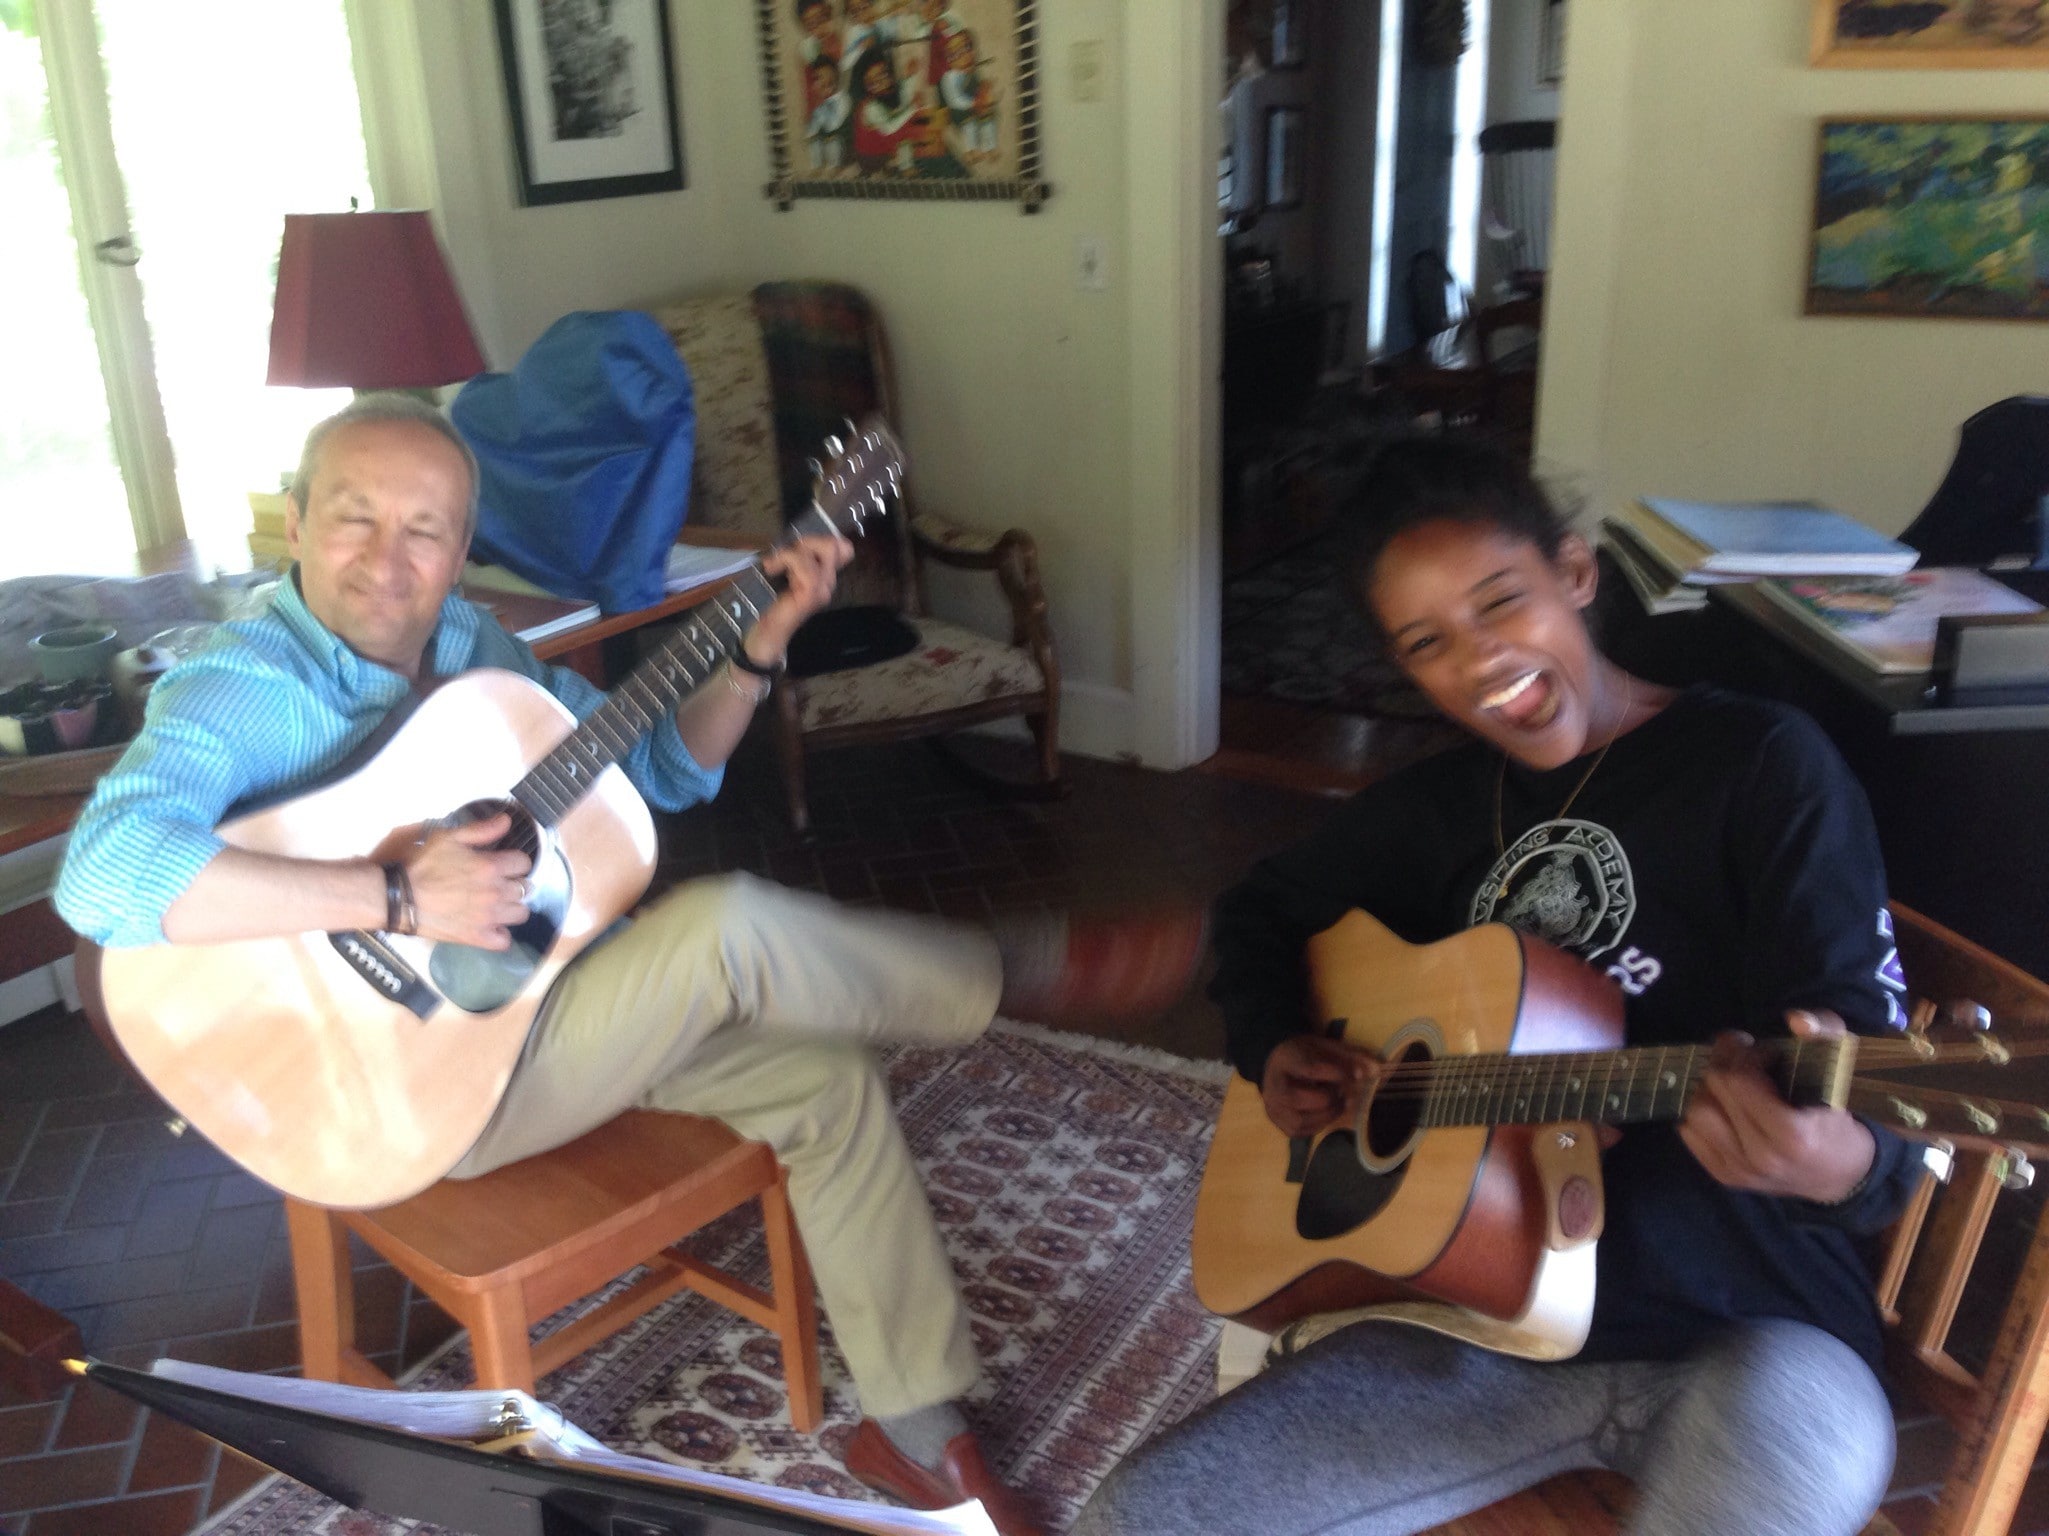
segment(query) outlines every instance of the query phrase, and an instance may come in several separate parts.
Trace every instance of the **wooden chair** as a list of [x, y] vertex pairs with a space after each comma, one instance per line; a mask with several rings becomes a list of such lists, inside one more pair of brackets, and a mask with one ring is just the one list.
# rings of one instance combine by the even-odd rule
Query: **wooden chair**
[[[1991, 1134], [1942, 1133], [1954, 1156], [1947, 1183], [1929, 1171], [1910, 1206], [1887, 1236], [1876, 1292], [1886, 1329], [1888, 1381], [1903, 1397], [1945, 1419], [1957, 1436], [1932, 1516], [1910, 1523], [1917, 1536], [2000, 1536], [2009, 1528], [2049, 1417], [2049, 1206], [2037, 1213], [2018, 1276], [2008, 1291], [1982, 1365], [1973, 1370], [1950, 1352], [1951, 1331], [2003, 1192], [2024, 1187], [2028, 1156], [2049, 1156], [2049, 1128], [2039, 1116], [2013, 1114]], [[1982, 1006], [2017, 1057], [2049, 1055], [2049, 985], [1895, 901], [1892, 908], [1902, 965], [1914, 994], [1913, 1026], [1924, 1031]], [[1424, 1536], [1615, 1536], [1628, 1503], [1627, 1483], [1612, 1473], [1570, 1473], [1438, 1528]], [[1898, 1529], [1882, 1509], [1864, 1536], [1897, 1536]], [[1969, 1087], [1989, 1098], [2000, 1093], [1996, 1067]]]
[[[378, 1210], [338, 1211], [284, 1198], [297, 1292], [303, 1372], [309, 1378], [388, 1388], [395, 1383], [355, 1347], [355, 1305], [347, 1234], [353, 1232], [470, 1330], [477, 1386], [533, 1389], [536, 1379], [585, 1351], [680, 1290], [692, 1289], [773, 1331], [779, 1341], [793, 1425], [807, 1433], [821, 1423], [823, 1407], [812, 1280], [787, 1198], [786, 1176], [770, 1148], [707, 1118], [631, 1110], [570, 1143], [470, 1180], [444, 1180], [415, 1197]], [[772, 1272], [769, 1292], [746, 1283], [684, 1252], [680, 1241], [711, 1221], [758, 1197]], [[116, 1060], [127, 1061], [108, 1023], [98, 987], [98, 947], [82, 941], [76, 953], [79, 990], [88, 1021]], [[646, 1275], [534, 1345], [530, 1326], [639, 1265]]]
[[[835, 606], [870, 605], [890, 609], [916, 632], [917, 643], [904, 656], [778, 682], [770, 706], [792, 826], [801, 833], [809, 823], [804, 764], [810, 752], [866, 742], [946, 735], [984, 722], [1020, 716], [1037, 743], [1037, 782], [986, 781], [994, 789], [1043, 797], [1064, 793], [1058, 754], [1059, 670], [1033, 538], [1022, 529], [987, 530], [965, 526], [922, 506], [908, 487], [896, 512], [870, 524], [839, 584]], [[689, 524], [771, 541], [805, 504], [812, 480], [806, 460], [848, 419], [876, 412], [897, 421], [897, 395], [892, 356], [880, 317], [860, 290], [829, 282], [764, 283], [748, 294], [694, 299], [654, 310], [693, 373], [699, 415]], [[1010, 633], [1000, 639], [932, 615], [927, 600], [927, 571], [936, 566], [993, 577], [1009, 617]]]
[[[744, 1140], [715, 1120], [648, 1111], [629, 1111], [573, 1142], [470, 1180], [445, 1180], [409, 1200], [374, 1211], [335, 1211], [286, 1198], [306, 1377], [380, 1387], [394, 1385], [354, 1345], [355, 1311], [347, 1233], [354, 1233], [470, 1330], [477, 1386], [525, 1389], [681, 1290], [695, 1290], [774, 1332], [780, 1343], [792, 1422], [800, 1431], [814, 1430], [823, 1416], [812, 1281], [788, 1203], [784, 1173], [767, 1144]], [[754, 1197], [760, 1200], [770, 1260], [771, 1291], [751, 1286], [685, 1252], [679, 1240]], [[535, 1344], [529, 1341], [530, 1326], [638, 1265], [649, 1271], [629, 1287]]]

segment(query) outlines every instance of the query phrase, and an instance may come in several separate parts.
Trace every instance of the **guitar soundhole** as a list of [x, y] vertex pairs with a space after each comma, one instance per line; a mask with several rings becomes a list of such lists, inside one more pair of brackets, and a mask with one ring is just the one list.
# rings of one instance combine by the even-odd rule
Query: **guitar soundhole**
[[[1421, 1093], [1386, 1090], [1375, 1093], [1368, 1104], [1364, 1122], [1364, 1140], [1363, 1159], [1370, 1165], [1387, 1166], [1406, 1153], [1416, 1136], [1423, 1099]], [[1431, 1055], [1421, 1040], [1413, 1040], [1390, 1058], [1393, 1064], [1423, 1063]]]
[[431, 978], [449, 1003], [469, 1013], [495, 1011], [517, 996], [559, 935], [572, 888], [567, 862], [553, 841], [523, 808], [513, 801], [475, 801], [449, 817], [450, 824], [472, 824], [503, 812], [511, 817], [511, 828], [494, 846], [524, 852], [532, 862], [527, 919], [511, 930], [511, 946], [503, 951], [449, 943], [435, 944], [428, 967]]
[[[1364, 1144], [1352, 1129], [1328, 1133], [1313, 1150], [1303, 1177], [1296, 1215], [1297, 1232], [1307, 1240], [1327, 1240], [1351, 1232], [1378, 1214], [1399, 1190], [1406, 1168], [1406, 1155], [1417, 1137], [1421, 1095], [1386, 1090], [1373, 1094], [1362, 1120]], [[1412, 1039], [1389, 1054], [1390, 1063], [1428, 1060], [1430, 1053], [1423, 1040]]]

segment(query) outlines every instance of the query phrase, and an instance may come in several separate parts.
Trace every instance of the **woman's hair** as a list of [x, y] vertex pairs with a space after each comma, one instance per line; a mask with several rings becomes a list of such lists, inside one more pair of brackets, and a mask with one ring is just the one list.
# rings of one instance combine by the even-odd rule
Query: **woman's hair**
[[1487, 527], [1535, 545], [1547, 559], [1555, 559], [1571, 528], [1521, 461], [1486, 443], [1454, 437], [1412, 437], [1392, 441], [1374, 456], [1339, 519], [1342, 568], [1355, 593], [1365, 602], [1378, 564], [1387, 546], [1404, 531], [1432, 521], [1451, 521]]

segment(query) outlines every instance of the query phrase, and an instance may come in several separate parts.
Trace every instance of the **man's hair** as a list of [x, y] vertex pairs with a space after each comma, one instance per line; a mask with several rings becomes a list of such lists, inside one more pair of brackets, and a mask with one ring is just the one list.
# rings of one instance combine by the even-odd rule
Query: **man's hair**
[[474, 532], [477, 520], [480, 483], [479, 465], [472, 449], [441, 409], [416, 396], [398, 392], [360, 394], [352, 403], [316, 424], [309, 432], [289, 490], [303, 518], [308, 512], [311, 486], [321, 450], [330, 436], [340, 429], [358, 424], [411, 423], [425, 427], [444, 437], [460, 451], [470, 480], [463, 537], [467, 540]]
[[1369, 462], [1356, 492], [1340, 514], [1342, 570], [1349, 585], [1372, 617], [1369, 595], [1376, 568], [1390, 542], [1407, 530], [1432, 521], [1450, 521], [1489, 528], [1535, 545], [1547, 559], [1555, 559], [1571, 528], [1521, 461], [1488, 444], [1455, 437], [1407, 437], [1390, 442]]

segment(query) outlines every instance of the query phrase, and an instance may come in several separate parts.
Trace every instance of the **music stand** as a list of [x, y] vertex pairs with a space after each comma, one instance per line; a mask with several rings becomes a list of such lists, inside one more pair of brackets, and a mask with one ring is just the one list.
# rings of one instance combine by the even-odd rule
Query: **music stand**
[[[765, 1531], [800, 1536], [834, 1536], [852, 1527], [714, 1494], [664, 1486], [560, 1461], [532, 1459], [421, 1436], [330, 1414], [288, 1407], [93, 1360], [77, 1367], [88, 1378], [178, 1420], [349, 1507], [426, 1521], [474, 1536], [758, 1536]], [[916, 1513], [878, 1510], [877, 1515], [905, 1514], [908, 1529], [922, 1522]]]

